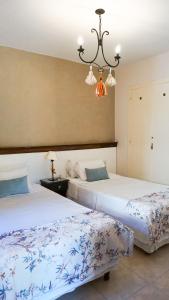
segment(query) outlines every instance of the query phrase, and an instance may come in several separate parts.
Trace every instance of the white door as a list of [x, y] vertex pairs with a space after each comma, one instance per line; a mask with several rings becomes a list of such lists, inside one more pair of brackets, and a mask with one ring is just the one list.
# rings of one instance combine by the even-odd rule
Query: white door
[[138, 178], [150, 180], [151, 176], [151, 147], [150, 149], [151, 143], [151, 112], [152, 114], [150, 91], [149, 87], [138, 87], [130, 90], [129, 96], [128, 115], [128, 176]]
[[152, 135], [154, 138], [152, 154], [152, 173], [151, 180], [157, 182], [167, 184], [169, 184], [169, 82], [158, 84], [153, 85], [151, 93], [152, 101]]
[[165, 184], [169, 184], [169, 82], [162, 83], [158, 83], [152, 84], [146, 87], [140, 87], [130, 90], [128, 118], [128, 176], [144, 179]]

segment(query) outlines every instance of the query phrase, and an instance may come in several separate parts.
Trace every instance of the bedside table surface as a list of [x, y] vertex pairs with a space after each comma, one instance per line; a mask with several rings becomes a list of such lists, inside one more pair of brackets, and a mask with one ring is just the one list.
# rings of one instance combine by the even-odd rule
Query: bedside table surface
[[49, 179], [50, 178], [44, 178], [46, 179], [41, 179], [40, 182], [43, 182], [48, 184], [52, 183], [50, 184], [55, 183], [61, 183], [65, 181], [70, 181], [68, 179], [64, 178], [56, 178], [54, 181]]
[[56, 178], [54, 181], [49, 179], [49, 178], [45, 179], [40, 180], [41, 185], [48, 189], [61, 195], [65, 197], [66, 197], [66, 195], [68, 187], [69, 180], [65, 178]]

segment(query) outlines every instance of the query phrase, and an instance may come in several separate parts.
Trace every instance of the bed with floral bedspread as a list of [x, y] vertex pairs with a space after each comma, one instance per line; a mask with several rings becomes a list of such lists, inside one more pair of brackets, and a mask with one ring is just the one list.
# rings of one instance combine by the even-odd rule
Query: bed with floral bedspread
[[164, 237], [169, 234], [169, 188], [166, 188], [166, 190], [152, 193], [135, 199], [129, 200], [126, 207], [130, 216], [133, 218], [136, 218], [145, 223], [146, 225], [149, 239], [149, 243], [150, 243], [153, 250], [155, 250], [159, 248], [159, 243], [162, 239]]
[[78, 178], [74, 178], [70, 180], [68, 196], [77, 202], [85, 206], [108, 214], [130, 227], [134, 231], [135, 243], [136, 245], [148, 253], [152, 253], [162, 246], [169, 243], [169, 186], [159, 184], [109, 173], [109, 179], [91, 182], [83, 181]]
[[99, 276], [106, 271], [110, 270], [119, 256], [128, 256], [132, 254], [133, 240], [133, 233], [128, 228], [104, 213], [99, 213], [90, 209], [88, 212], [58, 220], [52, 223], [45, 225], [36, 226], [29, 229], [22, 229], [5, 233], [0, 236], [0, 300], [19, 300], [24, 299], [53, 300], [65, 293], [74, 289], [78, 286]]

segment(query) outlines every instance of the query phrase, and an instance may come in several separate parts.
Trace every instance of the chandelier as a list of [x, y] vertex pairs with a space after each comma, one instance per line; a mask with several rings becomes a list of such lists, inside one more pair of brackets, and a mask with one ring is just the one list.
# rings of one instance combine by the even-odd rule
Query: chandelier
[[[105, 30], [106, 31], [102, 32], [102, 24], [101, 15], [105, 13], [105, 10], [101, 9], [97, 9], [95, 12], [99, 17], [99, 31], [98, 31], [94, 28], [90, 29], [92, 33], [95, 32], [97, 37], [97, 50], [95, 55], [93, 59], [89, 60], [86, 60], [82, 57], [84, 54], [85, 49], [83, 47], [83, 39], [79, 38], [78, 42], [79, 46], [78, 50], [81, 61], [90, 65], [90, 68], [89, 73], [85, 80], [86, 84], [91, 85], [95, 85], [97, 82], [96, 88], [96, 95], [99, 97], [105, 96], [108, 94], [107, 91], [107, 86], [111, 87], [115, 85], [116, 85], [116, 80], [112, 75], [112, 69], [116, 68], [119, 64], [121, 58], [120, 55], [121, 48], [119, 44], [116, 48], [116, 53], [114, 57], [114, 64], [111, 64], [106, 58], [104, 52], [103, 39], [105, 35], [109, 35], [109, 31]], [[105, 65], [102, 66], [97, 63], [96, 62], [100, 49], [102, 54]], [[94, 75], [92, 70], [92, 66], [96, 66], [98, 68], [99, 74], [99, 82], [98, 82]], [[109, 69], [109, 74], [104, 84], [103, 80], [103, 72], [105, 69]]]

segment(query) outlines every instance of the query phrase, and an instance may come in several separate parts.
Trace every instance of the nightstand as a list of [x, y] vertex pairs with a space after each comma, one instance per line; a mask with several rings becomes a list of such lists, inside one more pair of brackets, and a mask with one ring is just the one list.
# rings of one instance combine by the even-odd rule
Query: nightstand
[[52, 181], [48, 179], [44, 179], [40, 180], [41, 185], [48, 189], [57, 193], [65, 197], [66, 197], [68, 186], [68, 184], [69, 180], [64, 178], [58, 178], [53, 181]]

